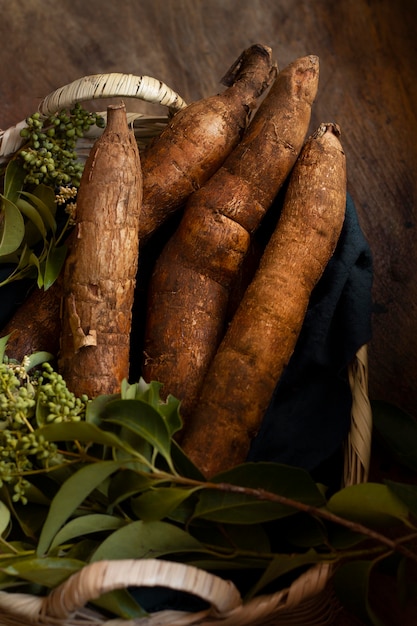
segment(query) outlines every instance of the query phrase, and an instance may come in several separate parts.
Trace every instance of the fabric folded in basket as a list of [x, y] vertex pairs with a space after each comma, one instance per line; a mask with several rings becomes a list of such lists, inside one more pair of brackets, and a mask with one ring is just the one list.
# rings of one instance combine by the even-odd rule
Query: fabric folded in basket
[[360, 226], [352, 197], [348, 194], [344, 226], [335, 252], [313, 293], [303, 327], [294, 353], [276, 389], [260, 431], [254, 441], [248, 457], [250, 461], [271, 461], [285, 463], [317, 472], [322, 480], [329, 462], [343, 462], [342, 455], [338, 456], [341, 445], [345, 440], [350, 427], [352, 398], [348, 376], [348, 367], [360, 347], [368, 343], [371, 337], [371, 292], [373, 273], [372, 254]]

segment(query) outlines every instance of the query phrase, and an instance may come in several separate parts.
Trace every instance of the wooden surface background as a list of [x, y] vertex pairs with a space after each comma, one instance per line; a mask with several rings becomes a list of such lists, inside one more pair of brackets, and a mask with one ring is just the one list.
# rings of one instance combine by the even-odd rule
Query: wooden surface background
[[[335, 121], [341, 126], [348, 165], [349, 190], [355, 201], [363, 229], [373, 251], [375, 271], [373, 294], [373, 337], [370, 349], [370, 397], [388, 400], [417, 416], [417, 247], [416, 243], [417, 205], [416, 188], [417, 166], [417, 96], [415, 60], [417, 56], [417, 3], [413, 0], [201, 0], [121, 0], [114, 2], [91, 0], [0, 0], [1, 15], [0, 26], [1, 55], [0, 72], [0, 127], [7, 128], [35, 110], [41, 98], [57, 88], [84, 75], [114, 71], [155, 76], [169, 84], [189, 102], [222, 90], [219, 80], [242, 50], [255, 42], [270, 45], [281, 68], [299, 56], [312, 53], [319, 55], [321, 67], [320, 89], [313, 109], [312, 130], [322, 121]], [[155, 113], [155, 107], [134, 102], [129, 108]]]

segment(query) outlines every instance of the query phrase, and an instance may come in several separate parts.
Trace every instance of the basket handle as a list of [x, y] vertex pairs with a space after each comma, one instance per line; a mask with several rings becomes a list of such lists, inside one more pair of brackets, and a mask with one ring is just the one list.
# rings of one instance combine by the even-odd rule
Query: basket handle
[[170, 113], [174, 113], [187, 106], [184, 100], [173, 90], [160, 80], [147, 76], [136, 76], [131, 74], [115, 73], [109, 73], [85, 76], [59, 88], [44, 98], [37, 109], [43, 115], [48, 116], [62, 109], [70, 108], [78, 102], [98, 99], [120, 97], [130, 97], [165, 106], [169, 109]]
[[126, 559], [124, 560], [98, 561], [85, 566], [78, 572], [74, 574], [45, 597], [42, 609], [42, 614], [53, 618], [64, 619], [77, 610], [81, 609], [89, 602], [110, 591], [131, 586], [153, 587], [160, 586], [179, 591], [185, 591], [203, 599], [210, 604], [210, 613], [221, 615], [242, 606], [242, 600], [239, 592], [233, 583], [190, 565], [156, 559]]
[[[38, 109], [41, 114], [46, 117], [60, 110], [71, 108], [77, 103], [99, 99], [120, 97], [140, 99], [147, 102], [166, 106], [171, 115], [187, 106], [186, 102], [173, 90], [160, 80], [147, 76], [136, 76], [131, 74], [113, 73], [85, 76], [59, 88], [44, 98], [40, 103]], [[6, 130], [0, 130], [0, 164], [7, 161], [23, 144], [25, 140], [20, 135], [20, 131], [28, 125], [24, 120]]]

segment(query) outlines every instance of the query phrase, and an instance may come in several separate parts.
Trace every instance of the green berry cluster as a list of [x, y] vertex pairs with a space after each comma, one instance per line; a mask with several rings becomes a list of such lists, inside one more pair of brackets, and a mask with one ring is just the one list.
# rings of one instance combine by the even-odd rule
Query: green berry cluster
[[93, 124], [103, 129], [105, 124], [104, 119], [96, 113], [85, 110], [78, 102], [71, 110], [62, 110], [48, 117], [42, 117], [38, 111], [26, 119], [27, 126], [20, 133], [28, 142], [20, 152], [20, 156], [23, 161], [23, 167], [27, 172], [24, 183], [28, 185], [37, 185], [41, 183], [54, 187], [65, 185], [79, 187], [84, 165], [78, 159], [76, 149], [77, 139], [83, 137]]
[[8, 483], [12, 488], [13, 492], [11, 496], [13, 502], [27, 503], [26, 493], [31, 484], [25, 476], [40, 466], [47, 467], [60, 461], [61, 459], [55, 443], [46, 441], [42, 436], [38, 436], [33, 432], [26, 432], [22, 429], [13, 431], [9, 430], [0, 431], [0, 487]]
[[80, 421], [85, 414], [86, 404], [89, 399], [85, 396], [79, 398], [69, 391], [63, 377], [55, 371], [49, 363], [43, 363], [43, 373], [40, 382], [38, 393], [38, 401], [39, 413], [41, 412], [41, 408], [46, 409], [45, 414], [45, 419], [46, 423], [58, 423], [64, 421]]
[[19, 364], [6, 360], [0, 364], [0, 487], [7, 483], [12, 490], [12, 501], [25, 504], [27, 500], [26, 494], [30, 484], [27, 478], [29, 473], [53, 466], [65, 461], [55, 443], [47, 441], [42, 435], [42, 426], [47, 423], [66, 421], [79, 421], [85, 416], [87, 397], [77, 398], [68, 389], [61, 375], [56, 372], [49, 363], [44, 363], [41, 372], [37, 371], [30, 377], [24, 362]]
[[36, 390], [34, 385], [28, 376], [24, 366], [18, 364], [8, 363], [1, 363], [0, 368], [0, 429], [7, 428], [19, 428], [27, 424], [29, 419], [32, 418], [35, 412], [36, 400]]

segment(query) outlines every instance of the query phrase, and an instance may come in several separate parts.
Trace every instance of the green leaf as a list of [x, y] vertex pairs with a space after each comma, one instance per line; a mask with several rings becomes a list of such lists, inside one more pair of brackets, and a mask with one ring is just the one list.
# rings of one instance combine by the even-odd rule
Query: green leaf
[[266, 558], [269, 562], [271, 555], [271, 549], [270, 538], [263, 525], [259, 524], [247, 525], [233, 525], [229, 524], [219, 525], [199, 520], [198, 525], [194, 524], [190, 524], [188, 528], [191, 534], [205, 545], [216, 550], [219, 548], [230, 551], [229, 554], [236, 554], [242, 551], [245, 555], [251, 558], [259, 557]]
[[130, 620], [147, 617], [147, 612], [143, 610], [126, 589], [117, 589], [102, 595], [99, 599], [93, 600], [92, 604], [112, 614], [127, 620]]
[[375, 562], [366, 560], [357, 560], [342, 564], [336, 570], [334, 577], [334, 585], [335, 591], [340, 601], [352, 614], [357, 616], [365, 626], [384, 626], [384, 622], [377, 616], [370, 605], [368, 597], [369, 593], [369, 579]]
[[[12, 586], [15, 592], [18, 585], [28, 584], [22, 578], [19, 582], [17, 571], [13, 569], [15, 565], [21, 563], [26, 560], [33, 560], [33, 554], [27, 554], [27, 550], [25, 555], [19, 554], [12, 552], [8, 553], [5, 549], [2, 553], [0, 561], [0, 589], [6, 589]], [[0, 613], [1, 617], [3, 617], [3, 613]], [[8, 570], [9, 566], [11, 570]]]
[[4, 358], [6, 354], [7, 348], [7, 344], [11, 335], [11, 333], [8, 334], [0, 338], [0, 363], [4, 363]]
[[0, 536], [3, 536], [9, 528], [11, 519], [11, 514], [9, 509], [0, 499]]
[[101, 425], [101, 416], [103, 413], [105, 406], [110, 402], [116, 399], [120, 399], [120, 394], [104, 394], [96, 397], [91, 400], [88, 404], [86, 410], [86, 414], [85, 418], [87, 422], [95, 424], [99, 426]]
[[265, 522], [294, 514], [293, 510], [278, 503], [258, 500], [242, 494], [241, 495], [209, 490], [205, 490], [200, 493], [199, 500], [195, 509], [193, 519], [200, 518], [220, 523], [239, 524], [248, 524]]
[[113, 533], [101, 543], [92, 557], [92, 561], [122, 559], [158, 558], [164, 555], [204, 551], [202, 544], [182, 529], [166, 522], [157, 521], [153, 522], [134, 521]]
[[205, 482], [206, 480], [203, 474], [191, 460], [184, 452], [173, 438], [171, 441], [171, 452], [174, 465], [178, 472], [181, 476], [193, 479], [201, 482]]
[[[45, 506], [40, 506], [30, 500], [28, 501], [31, 502], [30, 507], [17, 503], [13, 503], [10, 492], [4, 484], [0, 489], [0, 495], [1, 499], [8, 507], [11, 513], [11, 519], [18, 524], [26, 537], [35, 540], [37, 539], [37, 532], [43, 523], [45, 518]], [[32, 486], [28, 486], [28, 490], [32, 497]]]
[[313, 480], [308, 472], [300, 468], [278, 463], [268, 462], [258, 462], [254, 463], [245, 463], [227, 471], [221, 473], [210, 479], [210, 482], [219, 483], [224, 483], [256, 489], [261, 489], [268, 492], [293, 499], [308, 504], [319, 506], [325, 504], [325, 498], [317, 485]]
[[46, 185], [44, 183], [40, 183], [40, 184], [36, 186], [31, 195], [42, 203], [42, 205], [47, 207], [53, 217], [55, 217], [57, 208], [55, 191], [52, 186]]
[[45, 239], [47, 234], [47, 230], [41, 216], [37, 210], [33, 205], [23, 198], [19, 198], [16, 202], [17, 207], [25, 217], [26, 217], [35, 225], [41, 236]]
[[177, 487], [156, 487], [151, 489], [139, 496], [131, 499], [131, 507], [136, 516], [144, 521], [157, 521], [169, 516], [177, 507], [193, 493], [201, 488], [199, 487], [186, 489]]
[[[178, 505], [176, 509], [170, 512], [169, 519], [171, 522], [179, 524], [180, 526], [188, 529], [190, 528], [189, 523], [192, 525], [193, 529], [192, 536], [196, 536], [194, 530], [197, 525], [202, 525], [206, 523], [205, 520], [199, 519], [194, 522], [192, 519], [194, 512], [198, 496], [198, 491], [197, 494], [185, 500], [180, 504]], [[212, 529], [213, 528], [213, 524], [208, 523]]]
[[48, 511], [48, 507], [44, 504], [39, 504], [28, 499], [30, 504], [22, 505], [17, 504], [12, 514], [12, 519], [16, 520], [27, 537], [35, 541], [37, 541]]
[[180, 401], [170, 394], [167, 399], [166, 403], [160, 404], [158, 408], [159, 411], [163, 416], [168, 427], [168, 430], [171, 437], [177, 432], [180, 431], [183, 425], [182, 419], [180, 413]]
[[329, 499], [327, 507], [332, 513], [352, 521], [361, 523], [367, 526], [381, 528], [392, 526], [394, 522], [400, 521], [407, 525], [410, 525], [408, 507], [385, 485], [377, 483], [361, 483], [344, 488], [337, 492]]
[[153, 485], [155, 481], [149, 473], [141, 473], [128, 469], [123, 469], [112, 477], [109, 483], [108, 492], [109, 505], [113, 506], [137, 494], [147, 490]]
[[105, 446], [119, 448], [131, 453], [134, 458], [137, 453], [113, 433], [101, 429], [94, 424], [81, 421], [79, 422], [69, 422], [55, 423], [44, 426], [36, 431], [37, 435], [42, 435], [46, 441], [55, 441], [59, 442], [68, 441], [72, 442], [76, 440], [87, 444], [91, 443], [100, 444]]
[[51, 353], [44, 351], [39, 351], [34, 353], [33, 353], [27, 357], [27, 361], [25, 364], [25, 369], [27, 372], [36, 367], [44, 363], [52, 361], [54, 357]]
[[[66, 557], [69, 558], [83, 561], [85, 563], [89, 563], [91, 556], [99, 543], [98, 540], [90, 536], [85, 537], [87, 538], [80, 538], [69, 547], [67, 544], [66, 549]], [[56, 556], [60, 554], [60, 549], [59, 547], [51, 551], [50, 556]]]
[[[49, 507], [50, 503], [50, 499], [45, 492], [45, 490], [41, 488], [42, 482], [41, 478], [39, 486], [29, 483], [25, 491], [25, 494], [27, 498], [29, 503]], [[22, 508], [29, 508], [32, 513], [32, 506], [28, 507], [24, 504]]]
[[153, 448], [149, 443], [140, 436], [131, 430], [124, 427], [122, 427], [117, 434], [120, 439], [136, 452], [135, 458], [146, 459], [147, 463], [140, 463], [136, 460], [132, 460], [132, 456], [129, 452], [119, 449], [113, 451], [114, 458], [120, 461], [125, 460], [126, 462], [126, 467], [138, 471], [149, 471], [152, 464]]
[[25, 271], [27, 271], [28, 266], [29, 266], [31, 254], [32, 254], [32, 250], [28, 247], [26, 243], [25, 244], [20, 252], [20, 256], [18, 260], [18, 264], [16, 270], [17, 274], [20, 270], [21, 275], [24, 275]]
[[10, 202], [15, 203], [23, 186], [26, 173], [20, 160], [15, 158], [10, 160], [5, 171], [4, 184], [4, 195]]
[[122, 399], [135, 399], [142, 400], [154, 408], [158, 410], [159, 406], [163, 403], [160, 395], [160, 391], [163, 386], [162, 384], [156, 381], [152, 381], [148, 383], [141, 377], [138, 382], [131, 384], [124, 380], [121, 389]]
[[36, 269], [37, 275], [37, 284], [40, 289], [43, 285], [43, 281], [41, 265], [39, 258], [31, 251], [28, 257], [28, 266], [31, 267], [31, 266]]
[[400, 409], [388, 403], [372, 401], [373, 423], [375, 430], [384, 441], [390, 452], [399, 463], [417, 473], [417, 420], [413, 417]]
[[413, 516], [417, 518], [417, 484], [409, 484], [401, 483], [389, 480], [385, 480], [385, 483], [391, 491], [400, 500], [405, 504]]
[[328, 531], [328, 543], [334, 550], [345, 550], [359, 544], [366, 539], [366, 535], [354, 532], [352, 530], [337, 524], [332, 525], [330, 523], [327, 527]]
[[169, 432], [166, 423], [158, 412], [151, 406], [140, 400], [115, 400], [105, 405], [101, 418], [106, 422], [110, 422], [126, 428], [142, 437], [154, 447], [165, 459], [171, 468], [171, 442]]
[[59, 556], [61, 557], [50, 557], [19, 560], [10, 565], [4, 569], [5, 573], [16, 576], [33, 583], [53, 588], [64, 582], [70, 576], [81, 569], [85, 564], [84, 562]]
[[[325, 502], [324, 497], [308, 473], [301, 469], [279, 464], [258, 462], [260, 463], [246, 463], [214, 477], [209, 484], [209, 488], [201, 492], [194, 516], [224, 523], [233, 523], [246, 524], [259, 523], [281, 518], [296, 513], [296, 508], [276, 501], [267, 500], [267, 493], [262, 497], [261, 490], [282, 496], [314, 506], [322, 506]], [[235, 493], [227, 488], [227, 484], [257, 490], [259, 497], [245, 493]], [[210, 483], [223, 483], [223, 490], [210, 489]]]
[[[54, 216], [56, 207], [54, 194], [44, 193], [40, 192], [39, 190], [32, 193], [22, 191], [21, 195], [29, 199], [36, 207], [47, 227], [55, 234], [57, 229], [56, 221]], [[42, 189], [46, 187], [43, 185]]]
[[61, 271], [64, 265], [68, 249], [67, 245], [56, 246], [51, 244], [47, 255], [43, 280], [43, 285], [45, 292], [55, 282]]
[[402, 557], [399, 562], [396, 574], [396, 583], [398, 591], [398, 599], [401, 607], [406, 608], [409, 602], [416, 602], [417, 598], [417, 565], [409, 559]]
[[58, 546], [66, 543], [77, 537], [82, 537], [92, 533], [103, 532], [117, 529], [125, 525], [126, 521], [118, 517], [110, 515], [93, 513], [78, 517], [70, 521], [58, 531], [49, 549], [52, 550]]
[[0, 237], [0, 257], [8, 255], [16, 251], [20, 246], [23, 240], [25, 233], [25, 229], [24, 220], [21, 213], [14, 203], [11, 202], [3, 197], [3, 222]]
[[67, 479], [62, 485], [53, 499], [44, 525], [42, 529], [37, 548], [37, 552], [38, 556], [43, 556], [48, 550], [56, 534], [67, 520], [77, 509], [90, 494], [95, 489], [121, 466], [118, 462], [110, 461], [103, 461], [84, 466]]
[[137, 395], [137, 383], [130, 384], [127, 379], [123, 379], [120, 386], [121, 394], [121, 398], [124, 399], [136, 399]]
[[121, 384], [121, 399], [135, 399], [142, 400], [157, 409], [162, 402], [160, 395], [161, 383], [154, 381], [150, 383], [146, 383], [142, 377], [139, 381], [131, 384], [125, 378]]
[[282, 576], [292, 571], [326, 560], [326, 557], [317, 553], [313, 548], [306, 552], [299, 554], [279, 554], [275, 555], [257, 582], [244, 599], [248, 599], [259, 593], [265, 587]]
[[179, 400], [169, 394], [166, 401], [162, 401], [160, 395], [160, 391], [163, 385], [157, 381], [153, 381], [146, 383], [142, 377], [137, 383], [129, 384], [126, 380], [122, 381], [121, 388], [121, 395], [122, 399], [137, 400], [141, 400], [155, 409], [164, 419], [167, 425], [170, 436], [172, 437], [174, 433], [181, 429], [183, 425], [179, 410], [180, 404]]
[[[28, 248], [32, 249], [36, 247], [38, 252], [41, 257], [45, 254], [45, 247], [47, 242], [46, 238], [47, 237], [43, 238], [38, 229], [31, 220], [25, 219], [25, 230], [24, 243]], [[43, 239], [43, 247], [40, 251], [40, 243]]]
[[1, 558], [0, 562], [1, 564], [14, 562], [14, 560], [18, 560], [29, 559], [34, 557], [34, 551], [31, 545], [23, 541], [13, 540], [3, 544], [1, 552]]

